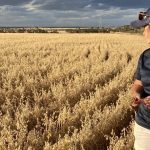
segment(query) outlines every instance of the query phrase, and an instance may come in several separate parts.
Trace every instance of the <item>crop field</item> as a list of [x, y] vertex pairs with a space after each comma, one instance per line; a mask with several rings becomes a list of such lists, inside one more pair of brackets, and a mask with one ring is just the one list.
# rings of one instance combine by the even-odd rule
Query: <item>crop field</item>
[[138, 59], [143, 50], [149, 47], [143, 36], [134, 34], [117, 33], [101, 34], [50, 34], [8, 33], [0, 35], [0, 150], [133, 150], [134, 137], [133, 133], [134, 121], [134, 112], [130, 106], [131, 100], [132, 102], [130, 89], [133, 82]]

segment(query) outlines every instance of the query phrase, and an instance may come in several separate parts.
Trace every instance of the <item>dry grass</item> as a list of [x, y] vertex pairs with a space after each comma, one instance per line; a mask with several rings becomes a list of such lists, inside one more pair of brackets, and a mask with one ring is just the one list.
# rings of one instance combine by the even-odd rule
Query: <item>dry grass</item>
[[148, 47], [142, 36], [126, 34], [55, 34], [51, 35], [47, 34], [25, 34], [0, 34], [0, 149], [5, 150], [56, 150], [118, 150], [133, 149], [133, 145], [134, 139], [133, 135], [134, 113], [129, 106], [131, 100], [130, 93], [130, 88], [133, 80], [138, 58], [141, 52]]

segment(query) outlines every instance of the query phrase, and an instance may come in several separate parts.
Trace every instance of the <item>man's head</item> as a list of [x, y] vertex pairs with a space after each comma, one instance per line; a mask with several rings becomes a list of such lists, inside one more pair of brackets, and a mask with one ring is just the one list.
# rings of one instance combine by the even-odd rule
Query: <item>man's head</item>
[[138, 18], [138, 20], [132, 21], [130, 25], [135, 28], [138, 28], [143, 27], [144, 29], [143, 34], [149, 44], [150, 42], [150, 8], [145, 12], [140, 12]]
[[132, 21], [130, 25], [135, 28], [142, 27], [147, 26], [145, 25], [150, 25], [150, 7], [149, 10], [148, 8], [146, 12], [140, 12], [138, 18], [138, 20]]

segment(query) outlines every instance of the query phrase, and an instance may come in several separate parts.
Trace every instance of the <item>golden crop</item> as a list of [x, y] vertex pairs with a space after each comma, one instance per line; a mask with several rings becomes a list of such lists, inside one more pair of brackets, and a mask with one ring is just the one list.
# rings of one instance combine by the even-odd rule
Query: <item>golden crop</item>
[[133, 83], [135, 70], [137, 65], [137, 60], [139, 56], [148, 46], [142, 36], [122, 33], [96, 34], [29, 34], [25, 33], [17, 34], [7, 34], [0, 34], [0, 149], [5, 150], [95, 150], [126, 150], [133, 149], [134, 136], [133, 138], [134, 113], [130, 106], [131, 99], [130, 92], [131, 84]]

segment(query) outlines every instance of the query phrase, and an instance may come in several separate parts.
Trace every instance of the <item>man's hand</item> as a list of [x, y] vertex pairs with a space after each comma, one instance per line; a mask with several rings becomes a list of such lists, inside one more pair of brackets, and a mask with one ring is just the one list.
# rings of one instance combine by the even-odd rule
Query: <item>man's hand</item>
[[137, 94], [133, 97], [133, 101], [131, 103], [131, 108], [135, 110], [136, 112], [138, 109], [138, 107], [141, 102], [140, 96], [141, 95]]
[[143, 99], [144, 105], [148, 107], [150, 110], [150, 96], [148, 96]]
[[142, 102], [141, 97], [142, 92], [143, 94], [143, 85], [141, 80], [138, 80], [136, 79], [133, 84], [131, 89], [131, 93], [133, 101], [132, 101], [131, 105], [132, 109], [134, 109], [136, 112], [138, 109], [138, 107], [141, 102]]

